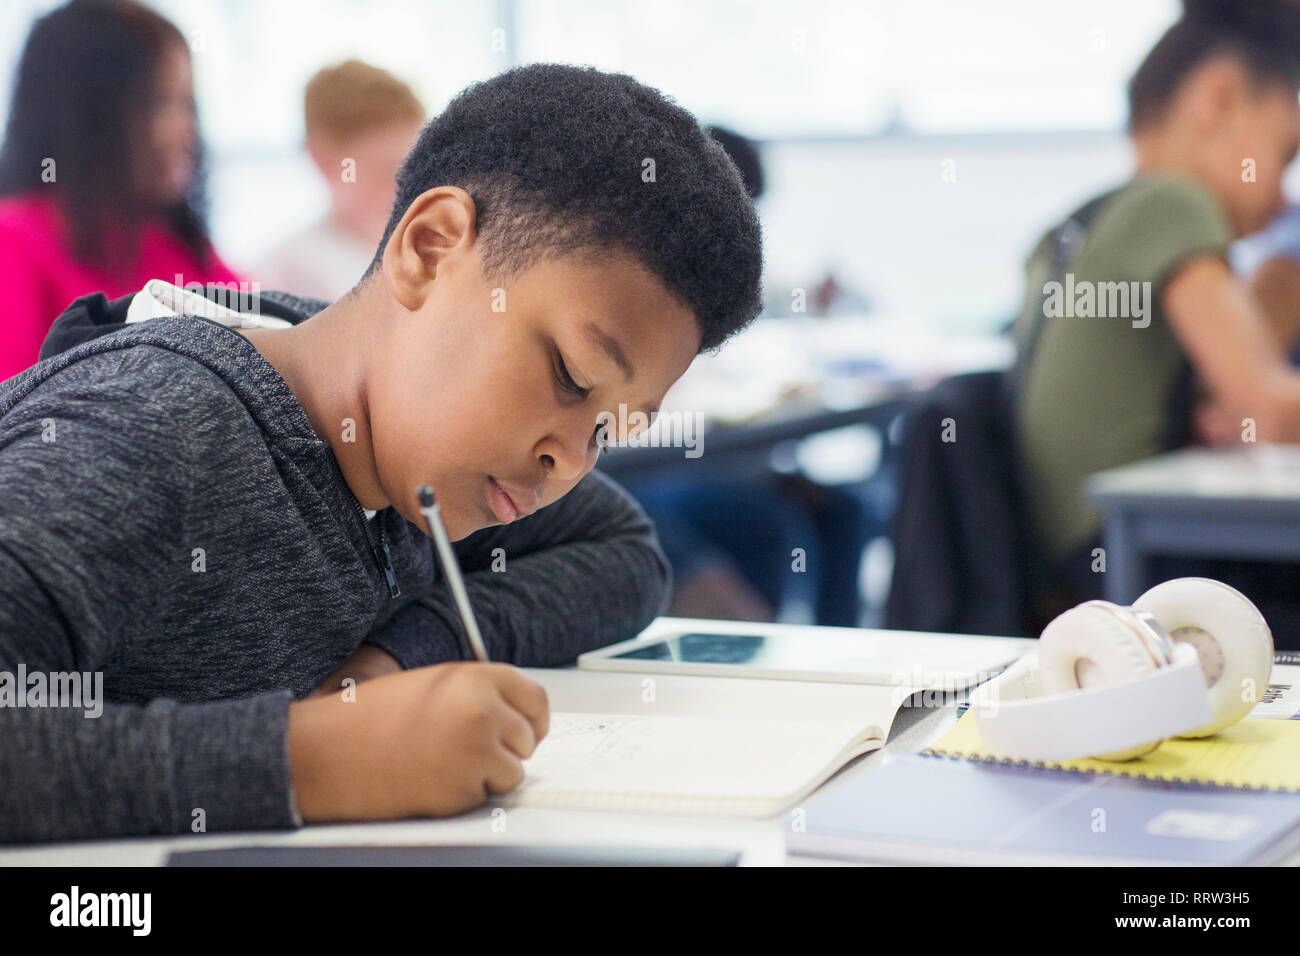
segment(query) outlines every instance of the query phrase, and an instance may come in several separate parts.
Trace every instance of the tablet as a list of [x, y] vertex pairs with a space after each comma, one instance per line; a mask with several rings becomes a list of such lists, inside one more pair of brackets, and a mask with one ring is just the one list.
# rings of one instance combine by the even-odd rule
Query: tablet
[[1033, 647], [1036, 642], [1028, 639], [848, 628], [754, 623], [678, 618], [659, 618], [636, 638], [583, 654], [578, 659], [578, 668], [592, 670], [825, 681], [843, 683], [903, 685], [940, 690], [962, 690], [995, 676]]

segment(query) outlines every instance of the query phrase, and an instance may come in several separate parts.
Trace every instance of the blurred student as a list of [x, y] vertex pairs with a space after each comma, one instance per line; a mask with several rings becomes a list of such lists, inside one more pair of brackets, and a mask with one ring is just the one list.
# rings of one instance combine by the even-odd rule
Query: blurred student
[[139, 289], [149, 278], [162, 277], [177, 284], [238, 281], [210, 247], [204, 220], [204, 182], [188, 45], [176, 26], [134, 0], [73, 0], [34, 23], [20, 59], [0, 161], [0, 381], [34, 365], [53, 319], [77, 296], [100, 290], [111, 298]]
[[256, 271], [261, 287], [287, 290], [298, 295], [333, 301], [351, 289], [372, 258], [374, 243], [385, 227], [393, 199], [397, 171], [425, 122], [425, 109], [408, 86], [388, 72], [354, 59], [316, 73], [306, 88], [304, 107], [307, 150], [329, 189], [331, 203], [324, 219], [280, 245]]
[[[806, 601], [818, 625], [857, 626], [860, 608], [858, 578], [862, 552], [872, 529], [867, 509], [850, 488], [818, 484], [799, 474], [781, 474], [765, 468], [743, 478], [695, 478], [688, 463], [671, 476], [630, 481], [626, 485], [655, 523], [665, 553], [673, 569], [674, 590], [668, 611], [677, 616], [716, 619], [774, 621], [790, 598]], [[764, 193], [765, 181], [759, 150], [749, 138], [723, 127], [713, 126], [707, 130], [733, 160], [752, 200]]]
[[1017, 323], [1016, 434], [1034, 533], [1056, 584], [1054, 604], [1099, 596], [1102, 576], [1094, 571], [1094, 549], [1099, 543], [1099, 514], [1083, 499], [1082, 482], [1092, 473], [1154, 455], [1195, 438], [1189, 381], [1197, 382], [1207, 401], [1196, 420], [1233, 424], [1240, 440], [1243, 419], [1253, 421], [1257, 441], [1300, 441], [1300, 373], [1289, 366], [1283, 345], [1245, 284], [1231, 272], [1226, 256], [1233, 239], [1258, 230], [1282, 208], [1281, 178], [1300, 141], [1300, 7], [1284, 0], [1256, 0], [1250, 3], [1186, 0], [1183, 15], [1154, 46], [1129, 83], [1130, 129], [1137, 165], [1132, 179], [1080, 208], [1068, 229], [1053, 230], [1039, 242], [1028, 264], [1027, 303]]

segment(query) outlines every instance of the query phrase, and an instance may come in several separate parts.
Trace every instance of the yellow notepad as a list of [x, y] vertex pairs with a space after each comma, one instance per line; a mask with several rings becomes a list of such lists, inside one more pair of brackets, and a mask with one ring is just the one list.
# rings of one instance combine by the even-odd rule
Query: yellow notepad
[[[1196, 739], [1169, 738], [1152, 754], [1126, 762], [1110, 762], [1091, 758], [1033, 765], [1073, 772], [1107, 774], [1171, 782], [1207, 784], [1244, 789], [1264, 789], [1300, 792], [1300, 720], [1246, 718], [1217, 735]], [[1005, 758], [984, 749], [974, 711], [967, 711], [947, 734], [924, 752], [939, 755], [1001, 763]]]

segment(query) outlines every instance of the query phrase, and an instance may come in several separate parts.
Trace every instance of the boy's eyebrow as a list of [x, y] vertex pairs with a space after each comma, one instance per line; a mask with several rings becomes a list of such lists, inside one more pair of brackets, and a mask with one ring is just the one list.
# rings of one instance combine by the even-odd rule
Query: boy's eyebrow
[[583, 330], [588, 340], [604, 351], [619, 367], [622, 371], [626, 381], [631, 381], [635, 376], [635, 371], [618, 341], [607, 333], [592, 321], [587, 321], [584, 326]]

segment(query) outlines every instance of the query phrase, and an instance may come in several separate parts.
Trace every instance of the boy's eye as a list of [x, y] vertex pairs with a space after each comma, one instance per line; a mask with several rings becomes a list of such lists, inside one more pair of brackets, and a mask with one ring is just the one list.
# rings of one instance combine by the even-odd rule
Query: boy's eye
[[564, 390], [581, 398], [585, 399], [589, 393], [589, 389], [582, 388], [573, 380], [568, 371], [561, 356], [556, 352], [557, 372], [557, 382]]

